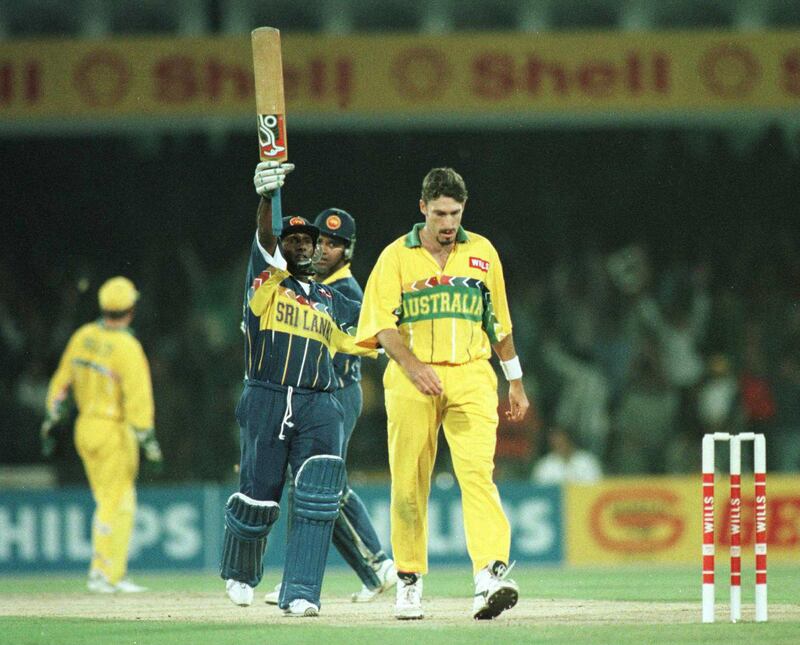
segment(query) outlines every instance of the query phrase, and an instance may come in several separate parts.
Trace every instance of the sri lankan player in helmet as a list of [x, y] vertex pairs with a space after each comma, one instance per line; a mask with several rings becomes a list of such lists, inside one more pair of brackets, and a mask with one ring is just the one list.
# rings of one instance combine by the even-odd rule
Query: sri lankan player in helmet
[[[355, 491], [346, 484], [343, 496], [342, 510], [334, 526], [333, 543], [364, 584], [361, 591], [354, 593], [352, 599], [356, 602], [367, 602], [396, 583], [396, 575], [393, 563], [384, 552], [365, 505]], [[318, 214], [314, 222], [320, 233], [318, 245], [319, 254], [315, 264], [315, 280], [332, 287], [352, 300], [361, 302], [364, 292], [350, 270], [356, 238], [356, 224], [354, 218], [346, 211], [336, 208], [328, 208]], [[348, 445], [362, 408], [361, 371], [361, 358], [356, 355], [340, 353], [334, 357], [334, 368], [339, 388], [333, 393], [344, 409], [344, 439], [342, 457], [346, 459]]]

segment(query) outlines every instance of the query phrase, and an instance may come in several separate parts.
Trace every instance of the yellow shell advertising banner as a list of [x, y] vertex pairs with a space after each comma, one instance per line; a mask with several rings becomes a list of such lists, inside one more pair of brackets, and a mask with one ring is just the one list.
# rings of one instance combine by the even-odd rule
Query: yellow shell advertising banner
[[[703, 510], [700, 475], [692, 477], [611, 478], [590, 486], [570, 485], [565, 488], [566, 560], [572, 564], [588, 565], [647, 561], [680, 564], [696, 562], [700, 568], [701, 556]], [[800, 557], [800, 477], [767, 474], [766, 525], [769, 561], [797, 562]], [[714, 511], [716, 552], [719, 565], [726, 561], [730, 536], [728, 476], [719, 473], [716, 478]], [[753, 558], [756, 514], [754, 502], [752, 477], [742, 476], [741, 539], [743, 560]]]
[[[658, 33], [461, 33], [445, 35], [366, 35], [334, 36], [286, 33], [282, 40], [288, 127], [296, 116], [373, 118], [429, 116], [513, 117], [530, 118], [545, 114], [600, 115], [699, 113], [762, 111], [782, 115], [800, 108], [800, 32], [690, 32]], [[197, 38], [123, 38], [103, 40], [7, 40], [0, 43], [0, 120], [104, 118], [255, 117], [252, 60], [249, 35]]]

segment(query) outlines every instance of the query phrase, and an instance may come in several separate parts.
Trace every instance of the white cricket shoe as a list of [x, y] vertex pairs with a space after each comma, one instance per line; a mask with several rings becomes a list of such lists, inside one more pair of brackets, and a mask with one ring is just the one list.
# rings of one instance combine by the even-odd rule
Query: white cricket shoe
[[230, 600], [236, 605], [246, 607], [252, 604], [254, 593], [253, 587], [243, 582], [237, 581], [233, 579], [228, 579], [226, 582], [226, 592]]
[[406, 582], [401, 578], [397, 579], [396, 593], [395, 616], [398, 620], [414, 620], [421, 619], [425, 616], [422, 607], [422, 598], [423, 584], [422, 577], [417, 574], [416, 580], [410, 584]]
[[271, 605], [278, 605], [281, 588], [281, 583], [278, 583], [272, 591], [266, 593], [264, 599], [264, 603]]
[[496, 618], [504, 611], [514, 607], [517, 603], [519, 595], [519, 589], [516, 583], [507, 577], [512, 568], [499, 561], [495, 561], [475, 574], [475, 590], [473, 606], [473, 619], [478, 620], [490, 620]]
[[315, 617], [319, 615], [319, 607], [305, 599], [295, 599], [289, 603], [288, 608], [284, 610], [284, 615], [291, 617]]
[[117, 583], [116, 587], [116, 591], [123, 593], [139, 593], [148, 591], [149, 590], [145, 587], [137, 584], [128, 578], [124, 578]]
[[109, 582], [105, 575], [99, 571], [94, 570], [89, 573], [89, 577], [87, 583], [87, 589], [93, 593], [115, 593], [118, 589]]
[[352, 594], [351, 598], [352, 602], [359, 603], [369, 602], [375, 599], [380, 594], [394, 586], [397, 582], [397, 573], [393, 561], [389, 558], [380, 563], [379, 568], [375, 571], [380, 583], [378, 587], [371, 589], [363, 584], [361, 590]]

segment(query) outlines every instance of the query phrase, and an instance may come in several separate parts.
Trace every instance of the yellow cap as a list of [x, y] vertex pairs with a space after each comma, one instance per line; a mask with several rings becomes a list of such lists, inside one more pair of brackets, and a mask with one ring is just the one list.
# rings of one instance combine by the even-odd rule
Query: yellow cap
[[113, 311], [111, 312], [123, 311], [132, 308], [138, 299], [139, 295], [133, 283], [128, 279], [121, 276], [117, 276], [106, 281], [101, 287], [98, 292], [98, 300], [101, 311]]

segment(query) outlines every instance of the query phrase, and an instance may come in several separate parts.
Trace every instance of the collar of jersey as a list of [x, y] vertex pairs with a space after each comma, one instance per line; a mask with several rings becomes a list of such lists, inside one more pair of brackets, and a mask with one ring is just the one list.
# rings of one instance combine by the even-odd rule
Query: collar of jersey
[[[424, 226], [424, 222], [421, 222], [414, 225], [411, 231], [407, 235], [405, 239], [405, 246], [410, 248], [419, 247], [421, 246], [420, 231]], [[463, 227], [459, 226], [456, 237], [456, 243], [464, 243], [469, 241], [469, 237]]]
[[112, 328], [106, 325], [104, 319], [101, 317], [96, 320], [97, 325], [102, 328], [109, 331], [119, 331], [127, 333], [131, 335], [135, 336], [135, 332], [130, 326], [122, 327]]
[[339, 280], [348, 278], [353, 276], [352, 275], [349, 262], [335, 272], [322, 281], [321, 280], [321, 284], [328, 285]]

